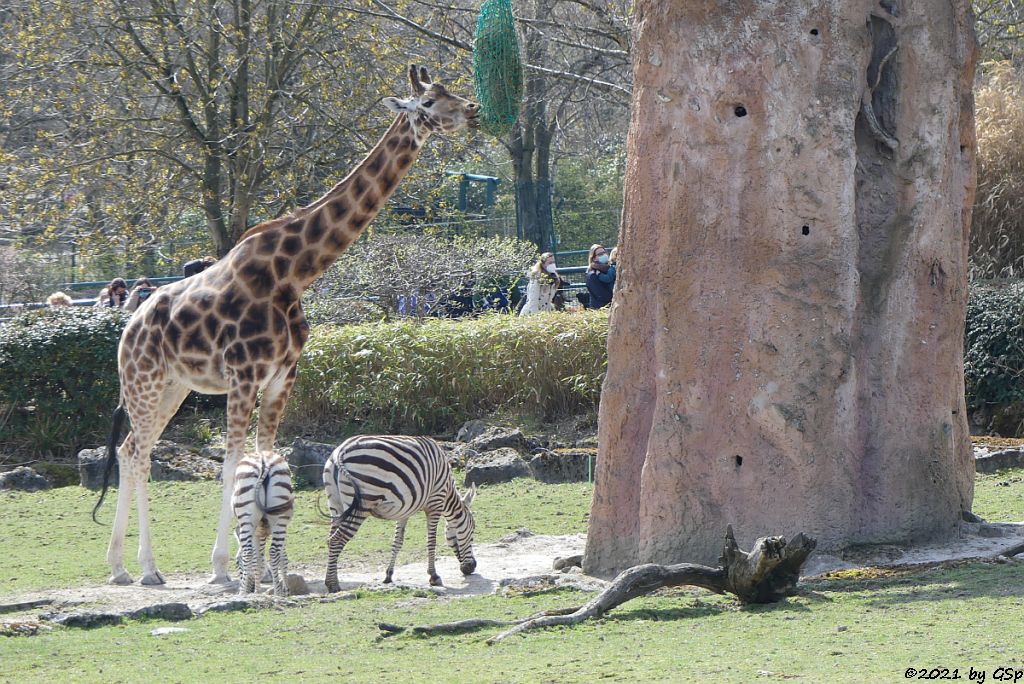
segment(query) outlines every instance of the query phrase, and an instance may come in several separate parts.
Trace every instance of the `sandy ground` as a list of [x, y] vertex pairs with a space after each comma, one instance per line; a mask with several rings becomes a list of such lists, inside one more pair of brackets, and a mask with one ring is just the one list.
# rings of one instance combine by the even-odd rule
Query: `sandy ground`
[[[509, 584], [526, 587], [568, 584], [587, 590], [599, 590], [607, 585], [602, 580], [586, 576], [576, 567], [564, 572], [553, 570], [554, 559], [583, 553], [585, 535], [547, 536], [520, 534], [510, 535], [497, 544], [479, 545], [475, 549], [479, 572], [467, 577], [461, 575], [455, 558], [449, 552], [438, 557], [437, 568], [444, 581], [444, 587], [430, 588], [424, 560], [395, 568], [395, 585], [429, 590], [453, 597], [487, 594]], [[209, 605], [237, 599], [237, 583], [226, 585], [208, 585], [206, 575], [169, 575], [163, 587], [148, 587], [137, 584], [122, 586], [99, 584], [68, 589], [40, 591], [0, 597], [0, 612], [17, 613], [16, 608], [64, 612], [97, 611], [121, 612], [164, 603], [186, 603], [193, 611], [201, 612]], [[1013, 547], [1024, 543], [1024, 523], [964, 523], [959, 538], [946, 543], [903, 547], [893, 545], [868, 547], [857, 552], [847, 552], [841, 557], [819, 553], [813, 554], [804, 567], [806, 577], [831, 571], [859, 567], [909, 565], [972, 558], [995, 558]], [[364, 587], [380, 587], [384, 568], [345, 566], [345, 557], [339, 573], [343, 591]], [[310, 593], [308, 600], [321, 600], [326, 593], [322, 577], [323, 567], [291, 567], [293, 572], [304, 577]], [[273, 600], [267, 597], [256, 602], [272, 604]]]

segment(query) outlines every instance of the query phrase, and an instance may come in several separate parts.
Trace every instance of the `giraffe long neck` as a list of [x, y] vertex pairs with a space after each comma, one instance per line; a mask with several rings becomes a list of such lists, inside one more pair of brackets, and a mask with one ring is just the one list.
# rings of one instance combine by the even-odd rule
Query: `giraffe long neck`
[[337, 259], [361, 234], [378, 213], [404, 177], [417, 157], [425, 140], [417, 140], [406, 115], [400, 114], [366, 157], [353, 171], [323, 196], [300, 212], [300, 217], [289, 223], [286, 230], [300, 222], [302, 226], [299, 237], [304, 239], [304, 250], [299, 253], [296, 273], [301, 289], [307, 287]]

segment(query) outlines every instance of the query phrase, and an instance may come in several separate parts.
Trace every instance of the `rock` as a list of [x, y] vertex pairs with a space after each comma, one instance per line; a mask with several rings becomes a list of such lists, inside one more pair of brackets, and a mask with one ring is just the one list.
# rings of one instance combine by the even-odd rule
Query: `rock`
[[512, 543], [520, 539], [527, 538], [535, 536], [536, 535], [527, 528], [518, 528], [515, 532], [505, 535], [499, 539], [499, 542], [507, 544]]
[[152, 605], [124, 613], [124, 616], [133, 619], [147, 618], [177, 621], [191, 619], [194, 615], [192, 610], [187, 604], [178, 602], [172, 602]]
[[311, 593], [310, 589], [303, 576], [289, 572], [286, 576], [286, 585], [289, 596], [295, 596], [306, 595]]
[[[189, 481], [209, 479], [215, 479], [219, 476], [221, 465], [215, 461], [193, 453], [185, 447], [162, 439], [155, 445], [151, 455], [151, 480], [156, 481]], [[79, 451], [78, 458], [78, 466], [81, 486], [91, 489], [102, 488], [103, 470], [106, 458], [106, 447]], [[115, 459], [111, 473], [109, 482], [112, 486], [117, 484], [119, 476], [118, 464]]]
[[478, 458], [474, 458], [474, 463], [467, 468], [465, 479], [465, 486], [503, 483], [519, 477], [530, 477], [530, 467], [513, 448], [504, 448], [493, 451]]
[[201, 448], [199, 454], [202, 457], [219, 463], [223, 463], [225, 456], [227, 450], [223, 447], [216, 447], [206, 446]]
[[1005, 468], [1019, 468], [1024, 467], [1024, 451], [1017, 449], [1007, 449], [982, 455], [977, 455], [975, 459], [975, 468], [976, 472], [987, 473], [992, 473]]
[[30, 492], [41, 491], [51, 488], [50, 482], [31, 468], [24, 466], [20, 466], [8, 472], [0, 473], [0, 490], [14, 490]]
[[122, 623], [124, 618], [121, 613], [95, 612], [63, 613], [54, 612], [48, 612], [40, 615], [40, 619], [67, 627], [92, 628], [111, 625], [116, 625]]
[[526, 449], [527, 443], [521, 430], [496, 426], [487, 429], [467, 444], [473, 450], [481, 453], [498, 449], [507, 448], [522, 450]]
[[455, 439], [459, 442], [470, 442], [483, 434], [490, 427], [484, 420], [471, 420], [464, 423], [457, 433]]
[[158, 441], [151, 454], [151, 480], [156, 481], [190, 481], [210, 479], [216, 479], [220, 476], [221, 465], [214, 461], [195, 454], [183, 446], [167, 441]]
[[552, 566], [553, 570], [566, 570], [573, 567], [581, 567], [582, 563], [582, 553], [567, 557], [559, 557], [554, 560]]
[[258, 598], [253, 599], [234, 599], [210, 603], [195, 610], [195, 615], [203, 615], [209, 612], [227, 612], [245, 610], [259, 606], [260, 602]]
[[[83, 449], [78, 454], [78, 466], [80, 478], [80, 485], [89, 489], [101, 489], [103, 480], [103, 471], [106, 459], [106, 447], [91, 449]], [[109, 479], [109, 484], [117, 484], [119, 476], [118, 464], [115, 458]]]
[[597, 449], [561, 449], [554, 451], [546, 450], [534, 456], [529, 462], [529, 468], [534, 478], [544, 483], [557, 483], [593, 481], [593, 475], [596, 470]]
[[327, 459], [337, 446], [296, 438], [287, 457], [288, 462], [291, 468], [294, 482], [297, 487], [310, 487], [318, 489], [323, 486], [322, 474], [324, 465]]

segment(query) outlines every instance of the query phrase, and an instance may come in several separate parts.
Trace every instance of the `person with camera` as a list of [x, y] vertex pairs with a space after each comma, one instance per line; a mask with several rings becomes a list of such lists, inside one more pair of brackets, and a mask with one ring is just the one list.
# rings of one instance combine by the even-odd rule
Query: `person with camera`
[[123, 308], [126, 312], [131, 313], [135, 311], [146, 299], [152, 295], [156, 288], [146, 277], [141, 277], [136, 282]]
[[123, 278], [115, 278], [101, 291], [94, 305], [95, 307], [118, 308], [123, 308], [128, 298], [128, 288], [126, 282]]

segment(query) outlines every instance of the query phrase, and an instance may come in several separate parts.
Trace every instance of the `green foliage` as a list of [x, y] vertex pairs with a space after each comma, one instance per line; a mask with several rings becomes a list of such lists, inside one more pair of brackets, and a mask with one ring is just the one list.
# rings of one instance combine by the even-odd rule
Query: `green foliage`
[[967, 404], [970, 409], [977, 409], [986, 405], [1020, 401], [1024, 400], [1024, 384], [1020, 381], [1024, 370], [1024, 301], [1021, 284], [998, 286], [975, 285], [971, 287], [967, 310], [964, 363]]
[[560, 160], [556, 170], [554, 223], [560, 251], [587, 249], [594, 243], [617, 245], [622, 204], [625, 167], [624, 151], [622, 147], [614, 147], [588, 156]]
[[0, 326], [0, 432], [3, 436], [1, 444], [27, 449], [35, 453], [50, 453], [73, 450], [83, 445], [93, 445], [104, 436], [109, 428], [109, 417], [118, 400], [119, 389], [116, 356], [118, 339], [128, 317], [118, 310], [72, 307], [59, 307], [26, 313]]
[[392, 432], [451, 430], [461, 422], [500, 408], [518, 409], [548, 417], [592, 410], [597, 404], [606, 366], [607, 310], [575, 314], [553, 313], [523, 317], [491, 315], [474, 320], [438, 320], [335, 327], [321, 326], [313, 332], [300, 361], [297, 380], [286, 418], [291, 424], [301, 422], [319, 426], [357, 422], [372, 430]]

